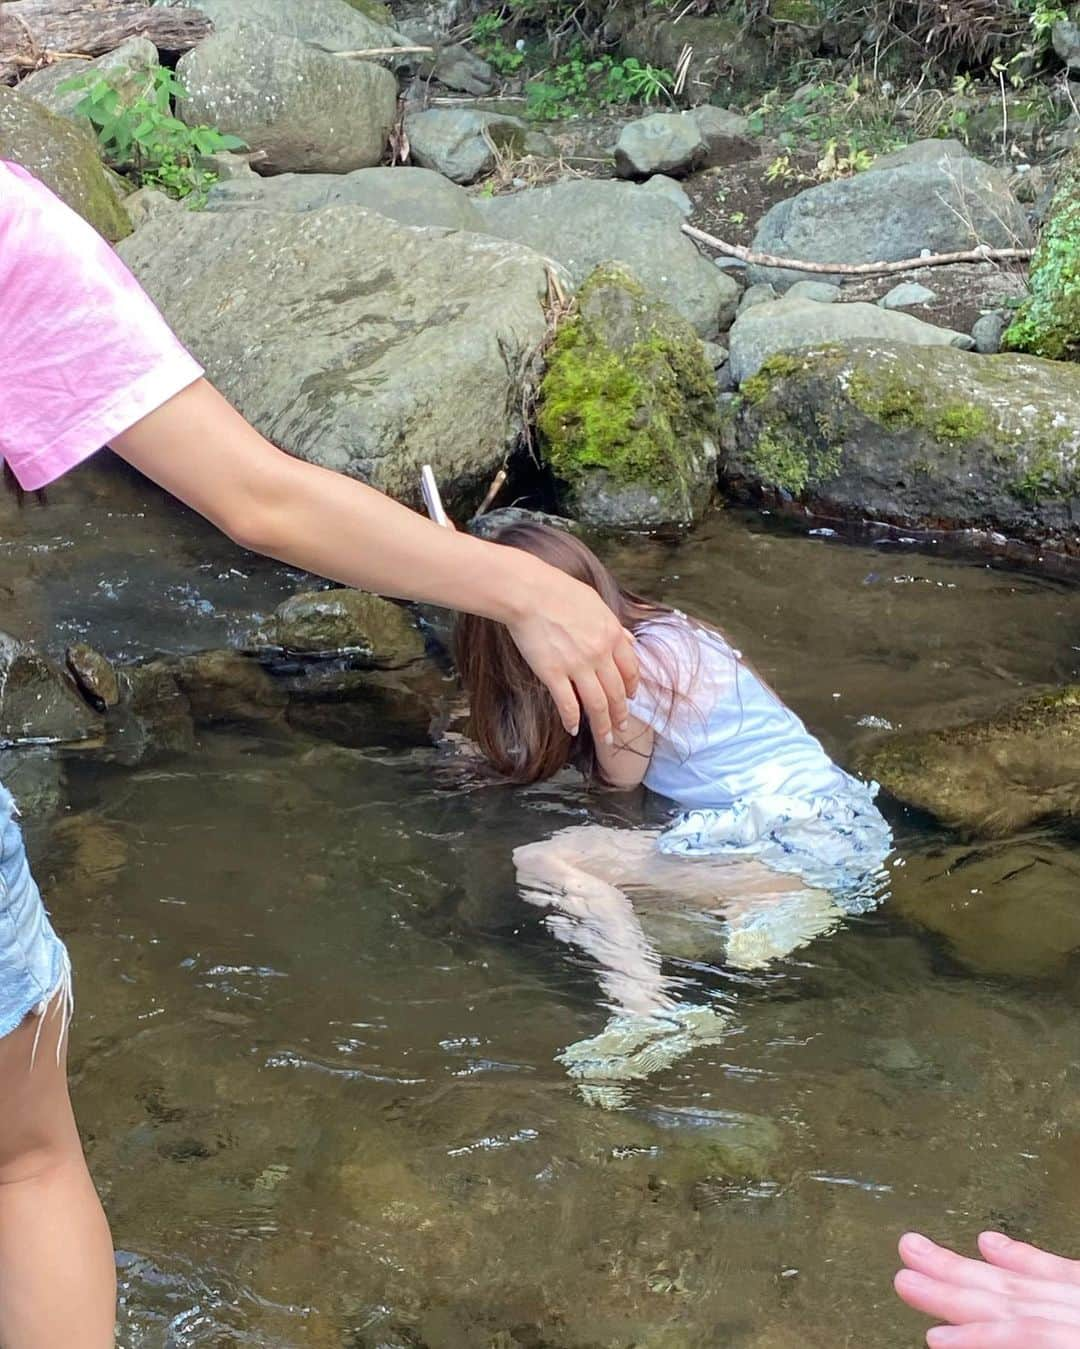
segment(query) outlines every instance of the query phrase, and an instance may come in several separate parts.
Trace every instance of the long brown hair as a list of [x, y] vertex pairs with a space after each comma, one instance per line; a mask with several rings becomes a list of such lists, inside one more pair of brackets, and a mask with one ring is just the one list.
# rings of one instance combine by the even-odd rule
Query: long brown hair
[[[472, 732], [486, 758], [499, 773], [517, 783], [544, 781], [571, 763], [589, 779], [601, 777], [593, 738], [585, 718], [575, 737], [566, 732], [550, 694], [523, 658], [506, 627], [496, 621], [466, 614], [458, 618], [455, 640], [457, 669], [470, 699]], [[622, 587], [585, 544], [571, 534], [541, 523], [509, 523], [490, 536], [494, 542], [525, 551], [595, 590], [627, 630], [636, 633], [646, 624], [673, 617], [674, 611]], [[670, 718], [677, 698], [688, 691], [686, 673], [681, 674], [662, 641], [650, 642], [650, 656], [660, 678], [649, 681], [651, 693]]]

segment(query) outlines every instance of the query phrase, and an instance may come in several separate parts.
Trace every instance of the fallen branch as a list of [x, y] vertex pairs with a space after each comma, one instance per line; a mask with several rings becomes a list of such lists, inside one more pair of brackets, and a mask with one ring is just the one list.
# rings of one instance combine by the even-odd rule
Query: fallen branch
[[0, 82], [10, 82], [35, 69], [61, 59], [95, 57], [111, 51], [132, 36], [146, 37], [163, 51], [175, 54], [190, 50], [213, 30], [210, 20], [199, 10], [146, 5], [135, 0], [103, 0], [90, 6], [85, 0], [6, 0], [0, 6]]
[[771, 254], [755, 252], [745, 246], [730, 244], [685, 223], [681, 230], [691, 238], [726, 255], [740, 259], [749, 265], [813, 273], [858, 276], [884, 275], [934, 266], [984, 262], [1025, 261], [1032, 257], [1033, 250], [1029, 248], [992, 248], [986, 245], [980, 245], [971, 250], [937, 254], [892, 261], [882, 261], [858, 264], [801, 260], [779, 257]]
[[357, 59], [381, 56], [386, 56], [410, 54], [433, 54], [434, 48], [430, 46], [396, 46], [334, 52], [334, 54], [347, 59]]

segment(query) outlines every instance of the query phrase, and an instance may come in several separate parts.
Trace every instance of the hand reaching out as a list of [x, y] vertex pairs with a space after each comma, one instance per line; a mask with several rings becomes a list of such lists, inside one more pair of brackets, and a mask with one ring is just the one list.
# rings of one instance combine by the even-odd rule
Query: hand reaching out
[[948, 1324], [932, 1328], [925, 1339], [930, 1349], [1080, 1349], [1080, 1261], [1065, 1259], [997, 1233], [987, 1232], [979, 1236], [980, 1260], [963, 1257], [914, 1233], [903, 1236], [899, 1248], [904, 1267], [895, 1277], [896, 1292], [908, 1305]]

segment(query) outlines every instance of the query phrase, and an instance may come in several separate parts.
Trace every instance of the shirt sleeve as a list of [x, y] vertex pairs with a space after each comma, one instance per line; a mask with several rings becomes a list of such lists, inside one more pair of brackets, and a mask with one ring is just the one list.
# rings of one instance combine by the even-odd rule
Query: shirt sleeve
[[23, 169], [0, 161], [0, 452], [25, 490], [46, 486], [198, 379], [204, 371], [173, 334], [157, 309], [112, 249], [93, 228]]
[[707, 737], [721, 707], [731, 700], [737, 677], [738, 659], [718, 634], [712, 640], [704, 638], [692, 625], [677, 616], [648, 623], [635, 633], [640, 676], [638, 691], [628, 704], [631, 714], [652, 728], [660, 738], [671, 743], [681, 755], [690, 756]]

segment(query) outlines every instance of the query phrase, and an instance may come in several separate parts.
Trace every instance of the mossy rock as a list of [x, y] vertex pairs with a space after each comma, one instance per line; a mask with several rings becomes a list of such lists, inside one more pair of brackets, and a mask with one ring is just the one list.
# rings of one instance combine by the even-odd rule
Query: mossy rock
[[979, 356], [953, 349], [867, 344], [846, 349], [832, 346], [776, 355], [742, 385], [740, 396], [729, 405], [722, 429], [721, 480], [734, 496], [794, 498], [819, 514], [884, 521], [923, 528], [992, 530], [1041, 546], [1080, 554], [1080, 371], [1024, 355]]
[[1003, 349], [1059, 360], [1080, 360], [1080, 146], [1072, 150], [1060, 171], [1054, 197], [1030, 268], [1028, 296], [1003, 337]]
[[1025, 700], [990, 717], [939, 730], [896, 734], [864, 751], [857, 762], [858, 772], [879, 782], [891, 796], [971, 835], [985, 837], [1005, 836], [1044, 820], [1080, 818], [1080, 685], [1070, 685]]
[[92, 137], [87, 131], [53, 112], [21, 92], [0, 85], [0, 159], [6, 159], [25, 167], [112, 243], [131, 234], [131, 225], [120, 199], [109, 180]]
[[399, 667], [424, 658], [425, 643], [405, 609], [377, 596], [350, 589], [333, 589], [320, 592], [306, 592], [292, 596], [277, 608], [266, 635], [273, 644], [290, 651], [312, 656], [345, 651], [358, 662], [378, 667]]
[[644, 19], [633, 28], [624, 43], [625, 53], [664, 69], [675, 70], [685, 46], [693, 47], [693, 59], [684, 92], [688, 101], [694, 105], [712, 102], [723, 105], [740, 102], [749, 95], [764, 89], [770, 76], [768, 42], [759, 34], [749, 29], [735, 12], [704, 16], [670, 13], [666, 9]]
[[581, 289], [576, 314], [561, 326], [548, 357], [548, 368], [541, 385], [538, 423], [548, 464], [565, 488], [565, 505], [570, 514], [596, 526], [645, 529], [692, 524], [714, 495], [717, 450], [714, 377], [700, 340], [687, 321], [666, 306], [647, 298], [642, 287], [625, 269], [612, 264], [598, 268]]
[[393, 27], [393, 16], [388, 5], [380, 2], [380, 0], [344, 0], [348, 5], [372, 21], [389, 27]]

